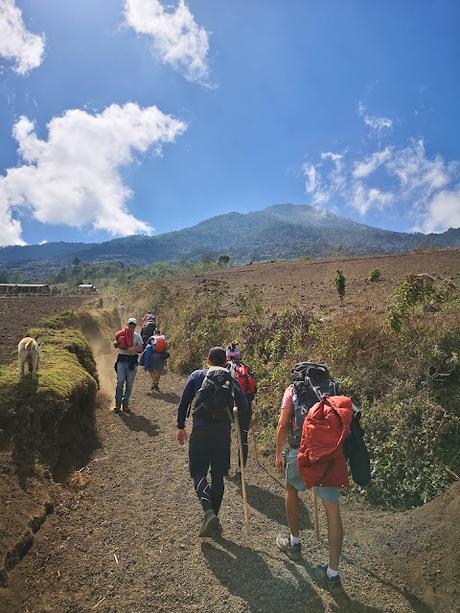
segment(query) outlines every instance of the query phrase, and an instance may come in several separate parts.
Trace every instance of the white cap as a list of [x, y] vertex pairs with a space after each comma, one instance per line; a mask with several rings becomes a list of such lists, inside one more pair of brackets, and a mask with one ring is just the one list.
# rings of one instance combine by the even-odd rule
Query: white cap
[[137, 325], [137, 321], [136, 318], [132, 317], [128, 319], [128, 324], [133, 324]]

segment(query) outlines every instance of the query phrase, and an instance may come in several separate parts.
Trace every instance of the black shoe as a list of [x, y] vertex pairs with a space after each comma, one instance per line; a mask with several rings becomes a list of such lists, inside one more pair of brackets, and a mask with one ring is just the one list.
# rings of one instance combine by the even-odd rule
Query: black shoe
[[122, 409], [125, 414], [131, 414], [131, 411], [128, 406], [123, 406]]
[[276, 543], [279, 549], [285, 553], [292, 560], [297, 562], [302, 560], [301, 542], [291, 546], [290, 537], [285, 537], [278, 535], [276, 539]]
[[327, 574], [327, 565], [318, 565], [312, 569], [312, 575], [316, 582], [327, 589], [334, 591], [338, 591], [342, 589], [341, 580], [339, 575], [331, 578]]
[[114, 413], [119, 413], [121, 409], [122, 408], [118, 405], [116, 405], [113, 410]]
[[213, 536], [215, 535], [219, 525], [219, 521], [213, 510], [207, 510], [204, 514], [199, 534], [200, 537]]

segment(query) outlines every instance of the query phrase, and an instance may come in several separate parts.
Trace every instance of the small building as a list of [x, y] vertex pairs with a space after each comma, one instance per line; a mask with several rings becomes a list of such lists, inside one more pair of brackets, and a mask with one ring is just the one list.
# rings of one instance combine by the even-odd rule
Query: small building
[[79, 293], [86, 294], [93, 294], [97, 293], [97, 289], [95, 285], [93, 284], [80, 284], [79, 283], [78, 288]]
[[26, 284], [0, 283], [0, 295], [7, 296], [30, 295], [50, 295], [50, 288], [48, 284]]

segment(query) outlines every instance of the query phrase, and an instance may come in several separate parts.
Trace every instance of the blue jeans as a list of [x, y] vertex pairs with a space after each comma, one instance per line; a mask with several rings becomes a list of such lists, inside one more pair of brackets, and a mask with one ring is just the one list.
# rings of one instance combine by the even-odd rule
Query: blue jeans
[[133, 384], [136, 374], [137, 366], [133, 366], [131, 370], [129, 368], [129, 363], [118, 361], [116, 369], [117, 377], [117, 381], [115, 397], [115, 403], [117, 407], [123, 406], [127, 408]]

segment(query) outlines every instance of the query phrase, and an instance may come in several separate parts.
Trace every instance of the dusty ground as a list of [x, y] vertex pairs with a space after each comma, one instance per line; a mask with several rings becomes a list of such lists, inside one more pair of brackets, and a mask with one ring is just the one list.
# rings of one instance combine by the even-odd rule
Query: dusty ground
[[[350, 311], [359, 311], [371, 309], [381, 312], [390, 301], [395, 284], [408, 273], [426, 273], [436, 277], [452, 279], [460, 288], [460, 251], [453, 249], [392, 256], [375, 256], [321, 260], [291, 260], [259, 263], [238, 267], [233, 267], [210, 273], [174, 279], [170, 282], [173, 287], [188, 291], [196, 287], [201, 279], [218, 279], [226, 281], [230, 287], [230, 296], [235, 296], [246, 287], [257, 286], [263, 290], [265, 306], [275, 310], [285, 306], [291, 302], [326, 312], [332, 311], [338, 308], [338, 296], [332, 281], [337, 269], [341, 269], [346, 277], [346, 289], [345, 310]], [[382, 280], [374, 284], [367, 282], [368, 273], [375, 268], [380, 268]]]
[[[9, 587], [0, 590], [0, 613], [84, 613], [95, 610], [108, 613], [174, 611], [241, 612], [245, 611], [278, 612], [286, 607], [293, 612], [454, 611], [453, 599], [431, 608], [415, 595], [400, 571], [377, 554], [387, 548], [388, 528], [407, 516], [368, 510], [351, 497], [345, 497], [343, 503], [346, 538], [342, 568], [344, 591], [334, 596], [315, 585], [310, 576], [311, 566], [326, 561], [325, 525], [322, 518], [321, 542], [316, 542], [311, 521], [311, 500], [305, 495], [303, 519], [304, 564], [295, 564], [279, 553], [274, 543], [277, 533], [286, 531], [282, 489], [255, 464], [253, 452], [248, 467], [250, 531], [245, 535], [240, 489], [235, 481], [227, 481], [222, 513], [224, 536], [218, 540], [197, 538], [200, 511], [188, 474], [186, 450], [175, 444], [175, 409], [185, 380], [172, 374], [162, 379], [162, 394], [154, 396], [150, 393], [147, 376], [139, 371], [131, 404], [134, 416], [118, 416], [109, 411], [109, 402], [97, 412], [102, 447], [90, 464], [76, 475], [71, 486], [63, 489], [54, 511], [36, 534], [31, 550], [9, 574]], [[100, 370], [110, 377], [112, 358], [106, 356]]]
[[28, 328], [38, 325], [41, 319], [52, 315], [69, 308], [76, 308], [82, 305], [89, 298], [82, 296], [28, 296], [6, 297], [1, 296], [0, 301], [0, 363], [13, 361], [17, 356], [17, 344], [27, 333]]

